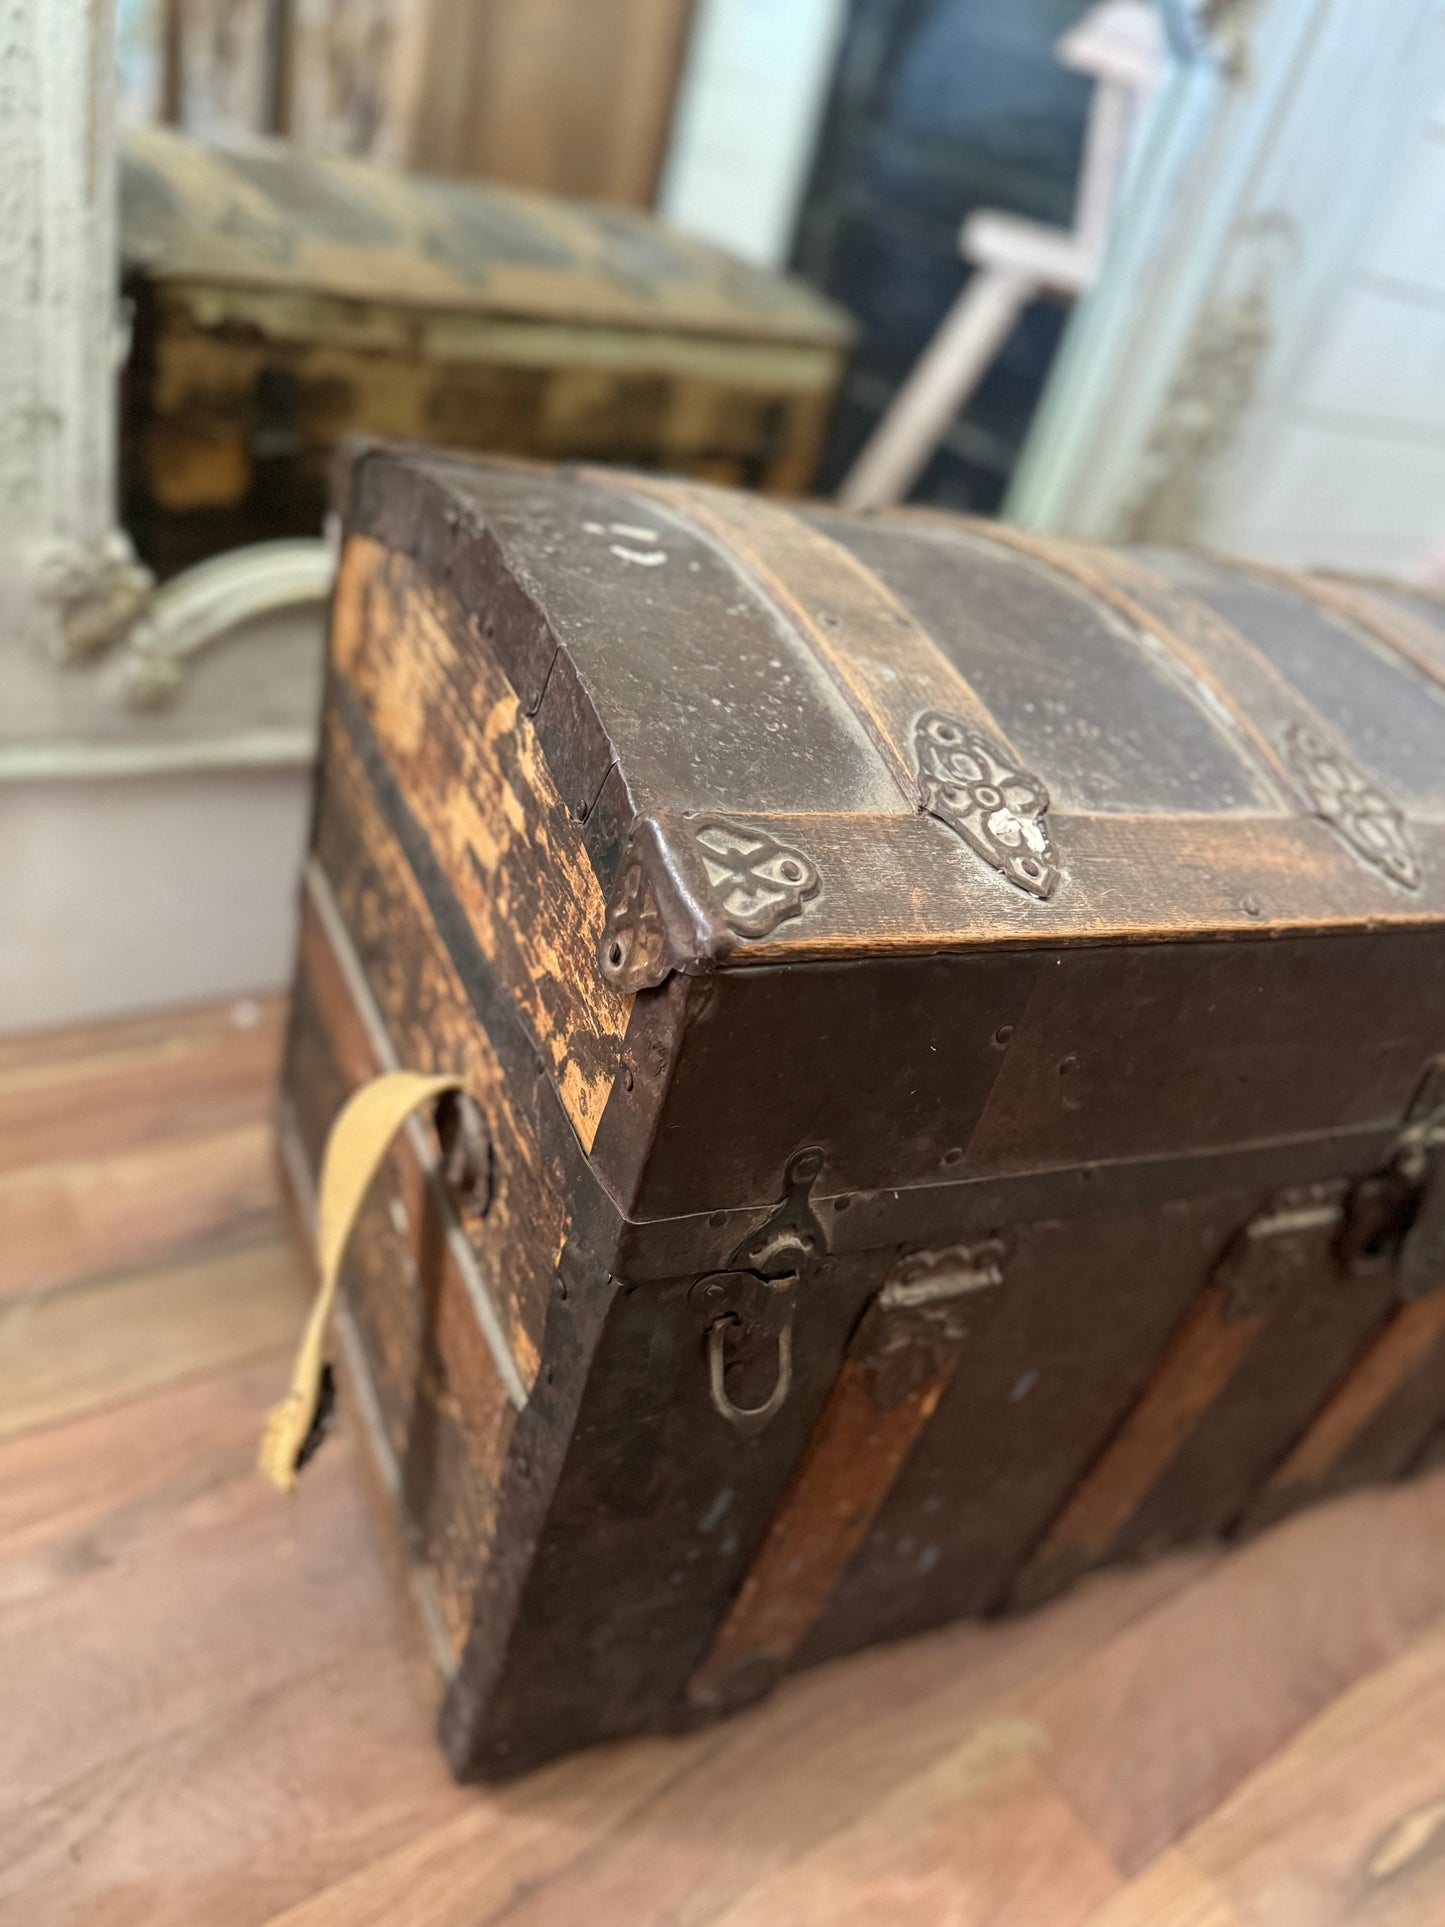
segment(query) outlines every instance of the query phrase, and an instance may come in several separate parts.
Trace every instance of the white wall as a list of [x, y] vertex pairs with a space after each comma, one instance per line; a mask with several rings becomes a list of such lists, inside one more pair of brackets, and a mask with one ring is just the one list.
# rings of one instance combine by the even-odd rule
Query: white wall
[[700, 0], [692, 32], [658, 199], [658, 211], [669, 223], [766, 267], [779, 267], [788, 259], [842, 29], [847, 0]]
[[1444, 99], [1414, 140], [1353, 264], [1329, 304], [1273, 422], [1264, 459], [1223, 489], [1209, 539], [1220, 546], [1286, 563], [1415, 576], [1430, 570], [1445, 577], [1445, 103]]
[[289, 770], [2, 784], [0, 792], [0, 1031], [37, 1027], [284, 986], [291, 976], [298, 883], [311, 786], [309, 770]]
[[1013, 520], [1107, 539], [1192, 543], [1286, 564], [1413, 576], [1445, 537], [1445, 118], [1445, 0], [1256, 0], [1223, 16], [1239, 34], [1239, 57], [1197, 60], [1171, 72], [1147, 127], [1145, 149], [1114, 227], [1100, 280], [1073, 316], [1005, 506]]

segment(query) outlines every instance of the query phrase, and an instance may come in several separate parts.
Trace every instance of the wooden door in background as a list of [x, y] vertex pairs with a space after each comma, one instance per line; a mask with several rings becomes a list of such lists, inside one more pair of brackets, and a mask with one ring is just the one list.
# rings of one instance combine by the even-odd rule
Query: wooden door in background
[[694, 0], [124, 0], [122, 55], [136, 81], [122, 83], [130, 108], [215, 139], [279, 132], [314, 150], [358, 155], [437, 174], [485, 178], [553, 193], [646, 207], [655, 200]]
[[430, 0], [434, 19], [419, 65], [416, 108], [406, 160], [424, 171], [482, 176], [551, 192], [649, 207], [655, 195], [693, 0], [466, 0]]

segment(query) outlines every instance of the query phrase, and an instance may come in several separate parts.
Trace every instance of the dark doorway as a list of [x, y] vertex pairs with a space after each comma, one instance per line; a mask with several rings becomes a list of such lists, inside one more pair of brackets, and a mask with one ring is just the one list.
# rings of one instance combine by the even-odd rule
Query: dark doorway
[[[967, 277], [956, 243], [960, 223], [972, 209], [986, 205], [1064, 226], [1070, 221], [1090, 83], [1056, 64], [1053, 44], [1086, 10], [1088, 0], [853, 0], [802, 220], [794, 264], [807, 279], [851, 309], [863, 329], [818, 479], [820, 492], [834, 489]], [[1058, 303], [1039, 302], [1028, 311], [985, 381], [921, 477], [912, 497], [987, 514], [997, 510], [1061, 334], [1066, 312]]]

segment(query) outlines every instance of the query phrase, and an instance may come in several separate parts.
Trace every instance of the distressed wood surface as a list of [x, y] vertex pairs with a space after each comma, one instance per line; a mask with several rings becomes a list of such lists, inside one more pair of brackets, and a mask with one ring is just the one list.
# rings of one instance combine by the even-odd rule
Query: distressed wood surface
[[885, 1408], [879, 1408], [866, 1365], [852, 1356], [846, 1358], [782, 1502], [704, 1661], [688, 1682], [688, 1697], [703, 1706], [722, 1697], [730, 1673], [750, 1663], [785, 1667], [822, 1613], [933, 1413], [954, 1366], [951, 1357], [939, 1363], [925, 1381]]
[[1244, 1518], [1245, 1529], [1268, 1523], [1305, 1501], [1394, 1477], [1414, 1463], [1441, 1422], [1445, 1400], [1445, 1294], [1437, 1293], [1399, 1309], [1324, 1404], [1315, 1419], [1274, 1472]]
[[1043, 1596], [1106, 1556], [1144, 1499], [1223, 1390], [1263, 1328], [1264, 1313], [1230, 1319], [1218, 1290], [1201, 1294], [1171, 1338], [1141, 1398], [1078, 1487], [1017, 1580], [1020, 1597]]
[[[329, 295], [173, 281], [151, 286], [136, 279], [138, 353], [129, 378], [123, 457], [127, 511], [160, 561], [212, 547], [229, 531], [234, 541], [315, 532], [325, 508], [326, 467], [342, 434], [368, 432], [541, 459], [608, 460], [671, 470], [718, 482], [795, 493], [809, 486], [831, 409], [839, 357], [833, 351], [795, 344], [722, 340], [612, 325], [449, 315]], [[288, 453], [258, 459], [257, 436], [284, 430]]]
[[274, 130], [275, 9], [265, 0], [159, 0], [162, 75], [160, 107], [165, 118], [185, 127], [190, 133], [221, 141], [240, 141]]
[[855, 712], [908, 805], [916, 806], [919, 783], [915, 729], [920, 712], [942, 711], [1000, 743], [1007, 754], [1016, 757], [986, 705], [906, 607], [845, 548], [796, 515], [746, 495], [683, 490], [671, 483], [651, 486], [634, 477], [631, 489], [677, 506], [729, 552], [757, 595], [776, 606], [825, 667]]
[[161, 69], [139, 107], [191, 131], [234, 142], [277, 132], [304, 150], [346, 154], [443, 175], [470, 176], [645, 208], [654, 197], [693, 0], [471, 0], [461, 9], [441, 0], [296, 1], [278, 9], [266, 0], [147, 0], [123, 18], [132, 65]]
[[[453, 1662], [466, 1637], [480, 1568], [490, 1551], [496, 1528], [496, 1490], [516, 1411], [485, 1343], [454, 1255], [443, 1233], [431, 1184], [406, 1134], [402, 1134], [359, 1215], [343, 1273], [343, 1289], [366, 1358], [369, 1392], [378, 1410], [411, 1543]], [[303, 924], [303, 949], [293, 1017], [292, 1050], [296, 1073], [325, 1107], [303, 1118], [304, 1150], [315, 1172], [328, 1118], [353, 1089], [383, 1068], [374, 1055], [360, 1053], [357, 1022], [336, 979], [336, 965], [309, 916]]]
[[[469, 1213], [466, 1227], [491, 1281], [508, 1341], [525, 1386], [530, 1387], [537, 1371], [549, 1282], [565, 1237], [566, 1207], [528, 1119], [513, 1100], [511, 1086], [436, 928], [426, 902], [366, 784], [352, 745], [334, 721], [326, 730], [326, 781], [317, 821], [317, 860], [398, 1061], [410, 1068], [461, 1074], [486, 1117], [491, 1143], [491, 1193], [485, 1213]], [[348, 999], [311, 907], [303, 919], [303, 933], [329, 987], [320, 997], [323, 1014], [334, 1011], [341, 1022]], [[368, 1044], [344, 1070], [353, 1086], [372, 1050]]]
[[[919, 1630], [954, 1614], [986, 1612], [998, 1606], [1021, 1562], [1090, 1467], [1091, 1461], [1147, 1380], [1176, 1320], [1189, 1323], [1189, 1306], [1223, 1230], [1238, 1216], [1239, 1203], [1228, 1196], [1136, 1214], [1101, 1215], [1079, 1224], [1028, 1224], [1007, 1235], [999, 1302], [964, 1346], [937, 1411], [803, 1652], [804, 1660], [846, 1652], [869, 1638]], [[1148, 1276], [1151, 1287], [1141, 1303], [1140, 1275]]]
[[988, 524], [989, 537], [1066, 574], [1141, 631], [1153, 634], [1229, 716], [1231, 727], [1284, 799], [1296, 786], [1282, 757], [1279, 742], [1282, 726], [1298, 716], [1316, 723], [1318, 719], [1244, 637], [1196, 600], [1173, 597], [1164, 582], [1132, 558], [1059, 537], [1026, 533], [1002, 524]]
[[[1313, 1509], [1228, 1555], [1194, 1554], [1090, 1581], [1064, 1602], [995, 1626], [959, 1626], [802, 1675], [768, 1706], [689, 1739], [640, 1741], [587, 1753], [496, 1792], [452, 1786], [429, 1728], [433, 1691], [388, 1540], [366, 1506], [352, 1419], [346, 1415], [289, 1509], [254, 1478], [256, 1424], [279, 1387], [304, 1307], [304, 1259], [293, 1253], [289, 1284], [251, 1290], [223, 1234], [203, 1239], [141, 1342], [128, 1335], [145, 1290], [79, 1254], [67, 1293], [84, 1293], [93, 1339], [68, 1386], [54, 1345], [12, 1351], [5, 1408], [22, 1415], [0, 1447], [0, 1922], [65, 1927], [204, 1921], [217, 1927], [464, 1927], [587, 1919], [652, 1927], [894, 1919], [909, 1926], [1294, 1927], [1435, 1920], [1445, 1914], [1438, 1759], [1445, 1592], [1445, 1482], [1438, 1478]], [[23, 1064], [35, 1090], [121, 1086], [159, 1143], [216, 1119], [261, 1123], [269, 1100], [261, 1080], [237, 1097], [225, 1011], [0, 1045], [7, 1075]], [[125, 1141], [128, 1105], [91, 1115], [86, 1160]], [[215, 1039], [214, 1086], [198, 1066], [204, 1038]], [[55, 1293], [17, 1297], [42, 1322]], [[166, 1352], [164, 1371], [136, 1370], [152, 1345]]]
[[1445, 686], [1445, 604], [1420, 593], [1413, 599], [1401, 589], [1391, 593], [1391, 585], [1366, 583], [1327, 576], [1310, 578], [1290, 571], [1272, 571], [1255, 564], [1255, 572], [1323, 602], [1395, 652], [1430, 681]]
[[411, 560], [383, 550], [368, 538], [352, 537], [345, 552], [334, 598], [332, 664], [357, 692], [406, 805], [431, 844], [488, 963], [515, 1000], [552, 1069], [560, 1097], [584, 1147], [590, 1147], [618, 1067], [631, 1001], [604, 983], [593, 960], [606, 909], [577, 826], [558, 794], [528, 718], [491, 656], [468, 637], [466, 612], [430, 584]]

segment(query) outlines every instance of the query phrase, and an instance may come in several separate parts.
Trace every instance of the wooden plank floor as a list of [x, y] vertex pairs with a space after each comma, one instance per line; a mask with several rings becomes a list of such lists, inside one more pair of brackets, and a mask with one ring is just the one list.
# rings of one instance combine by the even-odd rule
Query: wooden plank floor
[[431, 1741], [427, 1671], [345, 1424], [287, 1507], [251, 1471], [258, 1417], [281, 1385], [308, 1278], [282, 1218], [266, 1121], [282, 1020], [278, 1006], [250, 1004], [0, 1044], [0, 1923], [166, 1927], [479, 1927], [512, 1924], [902, 1923], [904, 1927], [1278, 1927], [1445, 1922], [1445, 1476], [1332, 1505], [1225, 1556], [1211, 1550], [1092, 1582], [1058, 1605], [997, 1627], [961, 1627], [804, 1676], [760, 1710], [687, 1741], [634, 1743], [570, 1760], [498, 1793], [452, 1787]]

